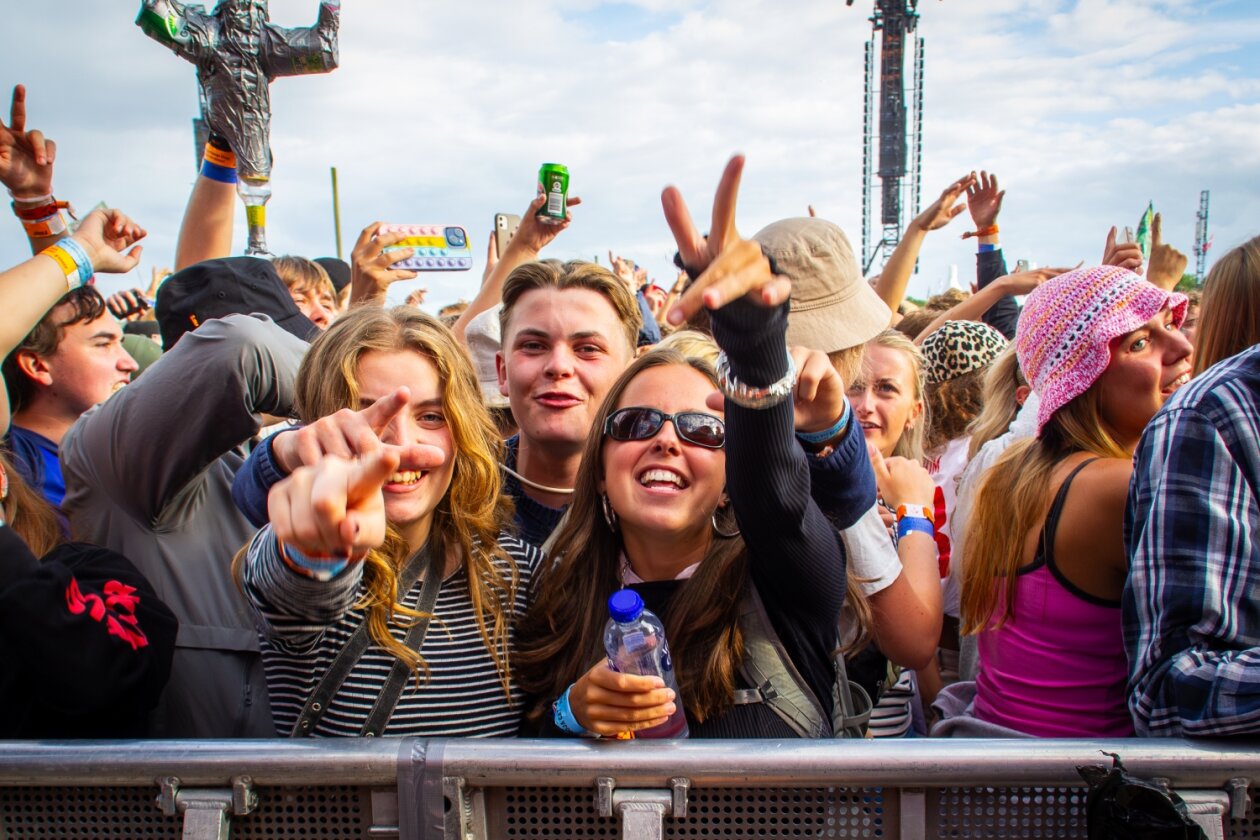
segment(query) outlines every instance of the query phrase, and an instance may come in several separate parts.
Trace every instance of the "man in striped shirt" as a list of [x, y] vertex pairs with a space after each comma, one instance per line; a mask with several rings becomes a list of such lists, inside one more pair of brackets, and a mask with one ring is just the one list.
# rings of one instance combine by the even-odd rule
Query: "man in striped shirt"
[[1139, 445], [1125, 520], [1125, 540], [1131, 567], [1123, 601], [1125, 641], [1130, 661], [1129, 706], [1139, 735], [1149, 736], [1260, 734], [1260, 613], [1255, 600], [1260, 581], [1260, 419], [1260, 344], [1215, 366], [1176, 393], [1153, 419]]

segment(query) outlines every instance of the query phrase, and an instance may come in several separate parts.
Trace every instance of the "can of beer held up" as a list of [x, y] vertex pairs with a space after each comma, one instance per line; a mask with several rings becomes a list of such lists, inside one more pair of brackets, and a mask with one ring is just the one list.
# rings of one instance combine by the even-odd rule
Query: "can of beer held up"
[[569, 184], [569, 174], [566, 166], [552, 163], [545, 163], [540, 167], [538, 184], [540, 193], [546, 195], [546, 201], [536, 214], [541, 221], [551, 224], [560, 224], [565, 221], [567, 212], [567, 195]]

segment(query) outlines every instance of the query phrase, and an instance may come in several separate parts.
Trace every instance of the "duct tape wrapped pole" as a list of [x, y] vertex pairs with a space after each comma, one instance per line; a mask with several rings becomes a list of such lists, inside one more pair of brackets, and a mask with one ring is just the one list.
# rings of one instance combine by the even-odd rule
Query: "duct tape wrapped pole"
[[211, 133], [226, 139], [237, 159], [238, 191], [245, 205], [249, 227], [248, 255], [268, 256], [265, 233], [266, 217], [265, 206], [271, 194], [270, 106], [269, 85], [276, 77], [329, 72], [337, 67], [340, 0], [322, 0], [314, 27], [283, 28], [270, 23], [267, 0], [221, 0], [208, 15], [200, 5], [186, 5], [176, 0], [144, 0], [136, 22], [146, 34], [196, 66]]

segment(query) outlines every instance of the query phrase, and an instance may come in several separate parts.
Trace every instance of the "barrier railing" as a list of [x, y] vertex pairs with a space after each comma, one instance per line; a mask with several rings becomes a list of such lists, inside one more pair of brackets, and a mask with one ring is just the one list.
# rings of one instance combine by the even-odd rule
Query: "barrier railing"
[[1111, 763], [1103, 751], [1119, 754], [1132, 774], [1162, 780], [1186, 799], [1211, 834], [1227, 838], [1260, 838], [1250, 787], [1260, 776], [1258, 744], [1162, 740], [1062, 741], [903, 740], [895, 741], [693, 741], [672, 743], [510, 740], [308, 739], [244, 741], [0, 742], [0, 838], [109, 837], [142, 838], [419, 838], [423, 840], [722, 838], [1084, 838], [1084, 788], [1076, 766]]

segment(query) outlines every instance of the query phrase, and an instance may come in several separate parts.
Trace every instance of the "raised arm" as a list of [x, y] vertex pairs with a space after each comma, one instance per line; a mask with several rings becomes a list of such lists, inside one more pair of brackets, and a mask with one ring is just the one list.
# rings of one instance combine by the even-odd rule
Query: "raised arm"
[[1043, 282], [1069, 270], [1065, 268], [1045, 268], [1003, 277], [981, 289], [950, 309], [940, 315], [921, 331], [915, 339], [915, 344], [920, 344], [930, 335], [949, 321], [981, 321], [983, 316], [1001, 299], [1029, 293]]
[[[145, 375], [82, 417], [67, 434], [62, 444], [63, 470], [80, 484], [101, 489], [138, 521], [153, 527], [169, 524], [162, 520], [171, 502], [211, 463], [252, 437], [261, 426], [263, 414], [286, 416], [292, 412], [295, 376], [307, 344], [263, 317], [235, 315], [211, 320], [183, 336]], [[74, 492], [67, 497], [67, 511], [73, 519]], [[192, 506], [181, 506], [180, 511], [192, 516]]]
[[237, 177], [235, 157], [226, 139], [211, 135], [203, 154], [203, 161], [181, 223], [176, 246], [175, 267], [176, 271], [206, 260], [231, 256]]
[[[0, 274], [0, 310], [6, 314], [0, 321], [0, 358], [7, 358], [51, 308], [70, 290], [81, 287], [94, 272], [125, 273], [138, 264], [142, 248], [132, 244], [144, 237], [146, 233], [120, 211], [95, 211], [87, 216], [73, 237]], [[10, 407], [7, 390], [0, 387], [0, 427], [7, 431], [10, 421]]]
[[24, 228], [33, 253], [38, 253], [69, 234], [62, 210], [68, 209], [68, 203], [55, 200], [52, 186], [54, 162], [56, 157], [56, 144], [40, 131], [26, 129], [26, 92], [24, 86], [16, 85], [13, 92], [9, 125], [0, 120], [0, 182], [8, 189], [13, 201], [13, 209]]
[[949, 185], [937, 200], [908, 224], [899, 242], [885, 265], [874, 290], [895, 314], [903, 300], [909, 280], [914, 271], [923, 242], [928, 232], [938, 229], [946, 225], [963, 211], [964, 205], [956, 203], [977, 177], [972, 172]]

